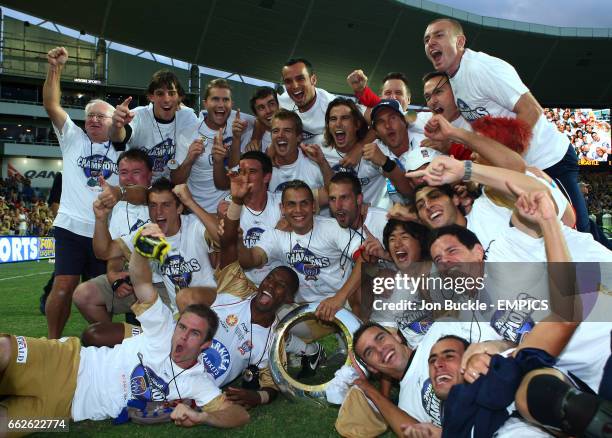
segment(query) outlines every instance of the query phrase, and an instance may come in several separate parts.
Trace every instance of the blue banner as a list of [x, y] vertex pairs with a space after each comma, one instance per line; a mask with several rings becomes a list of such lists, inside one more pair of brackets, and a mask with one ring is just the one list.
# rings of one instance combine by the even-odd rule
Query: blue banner
[[0, 236], [0, 263], [5, 263], [31, 261], [53, 258], [55, 257], [55, 241], [53, 237], [21, 236]]

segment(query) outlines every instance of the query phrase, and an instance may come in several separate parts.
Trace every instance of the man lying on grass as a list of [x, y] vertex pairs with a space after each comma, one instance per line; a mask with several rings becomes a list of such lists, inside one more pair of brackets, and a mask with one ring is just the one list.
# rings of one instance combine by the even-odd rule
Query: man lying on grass
[[[182, 403], [177, 404], [170, 417], [179, 426], [189, 427], [199, 424], [228, 428], [244, 425], [249, 421], [249, 415], [242, 407], [227, 400], [206, 371], [200, 360], [200, 352], [209, 346], [219, 323], [216, 314], [206, 305], [194, 305], [185, 307], [176, 325], [169, 309], [162, 303], [151, 283], [151, 273], [148, 260], [134, 251], [130, 261], [130, 275], [137, 300], [133, 309], [144, 329], [143, 334], [125, 340], [114, 348], [81, 347], [79, 339], [74, 337], [52, 340], [0, 335], [0, 396], [9, 396], [0, 401], [0, 426], [6, 425], [9, 419], [28, 418], [71, 418], [75, 421], [88, 419], [101, 420], [119, 416], [130, 400], [149, 401], [176, 401], [193, 400], [192, 407]], [[156, 237], [154, 227], [144, 227], [141, 235]], [[7, 432], [0, 429], [0, 436]]]

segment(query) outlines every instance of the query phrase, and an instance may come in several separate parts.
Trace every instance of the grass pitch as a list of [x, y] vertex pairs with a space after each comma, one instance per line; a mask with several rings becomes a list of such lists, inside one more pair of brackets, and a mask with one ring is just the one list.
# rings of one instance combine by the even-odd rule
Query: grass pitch
[[[110, 420], [97, 422], [87, 421], [71, 423], [69, 435], [78, 436], [147, 437], [153, 436], [166, 437], [192, 436], [194, 432], [217, 437], [319, 437], [338, 437], [334, 425], [338, 411], [336, 407], [318, 408], [308, 404], [291, 402], [281, 396], [271, 404], [258, 407], [250, 412], [251, 418], [250, 423], [240, 428], [225, 431], [205, 426], [200, 426], [194, 429], [183, 429], [170, 424], [150, 426], [141, 426], [133, 424], [114, 426]], [[53, 265], [45, 261], [0, 265], [0, 332], [36, 337], [47, 336], [46, 318], [39, 312], [39, 297], [53, 270]], [[79, 336], [88, 325], [73, 305], [71, 316], [64, 331], [64, 336]]]

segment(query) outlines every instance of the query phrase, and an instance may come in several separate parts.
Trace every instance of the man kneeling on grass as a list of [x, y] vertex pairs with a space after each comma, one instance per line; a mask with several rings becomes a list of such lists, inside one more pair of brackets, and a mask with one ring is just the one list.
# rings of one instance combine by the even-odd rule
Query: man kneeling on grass
[[[199, 424], [228, 428], [244, 425], [250, 420], [245, 409], [228, 401], [209, 376], [199, 359], [201, 350], [209, 347], [219, 323], [216, 314], [206, 305], [194, 305], [185, 307], [176, 325], [169, 310], [161, 301], [151, 283], [151, 273], [147, 259], [133, 251], [130, 262], [130, 275], [137, 300], [133, 309], [144, 329], [143, 335], [126, 339], [114, 348], [81, 347], [79, 339], [74, 337], [52, 340], [0, 335], [0, 396], [8, 396], [0, 401], [0, 437], [5, 433], [9, 419], [28, 418], [71, 418], [75, 421], [88, 419], [97, 420], [118, 417], [130, 400], [151, 401], [181, 401], [190, 399], [195, 402], [195, 409], [181, 403], [177, 404], [169, 417], [179, 426], [189, 427]], [[141, 235], [156, 237], [152, 227], [145, 227]]]

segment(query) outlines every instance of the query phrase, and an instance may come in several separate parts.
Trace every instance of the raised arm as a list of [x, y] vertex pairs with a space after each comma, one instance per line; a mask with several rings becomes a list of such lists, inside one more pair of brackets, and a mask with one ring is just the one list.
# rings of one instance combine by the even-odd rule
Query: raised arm
[[450, 123], [441, 115], [438, 114], [431, 117], [425, 126], [424, 132], [429, 139], [440, 142], [444, 142], [451, 141], [461, 143], [480, 155], [484, 159], [493, 166], [516, 171], [520, 173], [524, 173], [526, 168], [526, 164], [522, 157], [516, 152], [492, 139], [454, 126]]
[[56, 47], [48, 52], [47, 56], [48, 64], [47, 75], [43, 87], [43, 105], [53, 124], [57, 129], [62, 130], [65, 122], [67, 118], [67, 114], [61, 106], [60, 100], [61, 98], [61, 91], [60, 87], [61, 73], [68, 58], [68, 51], [63, 47]]
[[211, 237], [215, 242], [219, 242], [218, 229], [218, 223], [216, 215], [209, 213], [205, 210], [194, 200], [190, 191], [186, 184], [179, 184], [174, 187], [173, 191], [185, 207], [189, 208], [198, 218], [204, 225]]
[[96, 258], [103, 260], [107, 260], [118, 257], [123, 256], [123, 252], [120, 245], [117, 240], [112, 240], [108, 226], [108, 217], [113, 209], [107, 207], [99, 200], [95, 200], [93, 206], [95, 217], [95, 223], [93, 239], [93, 248]]
[[182, 184], [186, 183], [189, 177], [193, 165], [200, 155], [204, 152], [204, 148], [203, 139], [195, 139], [191, 144], [188, 149], [187, 155], [184, 160], [177, 169], [171, 170], [171, 179], [174, 184]]
[[[226, 190], [230, 188], [230, 183], [225, 164], [225, 159], [228, 158], [228, 151], [223, 143], [222, 130], [220, 130], [215, 137], [213, 147], [211, 152], [213, 163], [213, 180], [215, 187], [219, 190]], [[234, 143], [232, 142], [231, 148], [234, 148]], [[240, 145], [238, 141], [238, 150], [240, 150]]]
[[[131, 256], [129, 266], [130, 277], [136, 297], [141, 304], [153, 304], [157, 299], [157, 293], [152, 284], [152, 274], [149, 264], [149, 260], [141, 255], [135, 249]], [[150, 224], [144, 226], [140, 232], [140, 236], [147, 237], [165, 237], [163, 233], [156, 224]], [[137, 246], [136, 241], [133, 245]]]
[[135, 113], [129, 109], [129, 104], [133, 98], [130, 96], [124, 100], [121, 104], [116, 107], [112, 117], [112, 122], [110, 130], [110, 140], [116, 143], [121, 143], [126, 141], [126, 135], [127, 135], [125, 126], [133, 120]]

